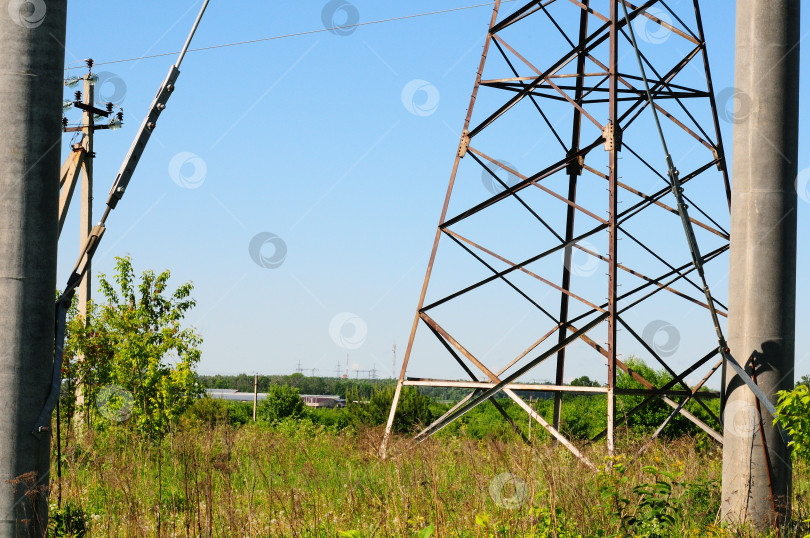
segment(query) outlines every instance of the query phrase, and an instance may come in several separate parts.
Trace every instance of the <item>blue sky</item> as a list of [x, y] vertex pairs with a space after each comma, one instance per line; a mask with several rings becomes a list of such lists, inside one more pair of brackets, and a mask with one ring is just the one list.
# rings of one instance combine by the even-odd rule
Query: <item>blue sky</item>
[[[171, 268], [174, 282], [193, 281], [198, 305], [188, 320], [204, 337], [201, 373], [291, 373], [300, 365], [328, 376], [347, 360], [359, 370], [377, 369], [378, 376], [390, 376], [393, 343], [402, 359], [492, 7], [484, 7], [360, 27], [346, 35], [323, 32], [188, 54], [176, 90], [123, 201], [108, 221], [108, 230], [96, 257], [94, 271], [110, 272], [116, 256], [131, 255], [137, 270]], [[107, 82], [99, 92], [119, 99], [126, 112], [124, 129], [97, 133], [94, 213], [100, 217], [111, 183], [150, 102], [174, 60], [173, 56], [110, 64], [106, 62], [179, 50], [202, 2], [142, 0], [117, 14], [99, 0], [89, 0], [70, 4], [66, 61], [72, 74], [83, 74], [82, 59], [92, 57], [100, 64], [94, 70]], [[201, 47], [323, 29], [326, 2], [257, 2], [212, 0], [192, 47]], [[733, 1], [717, 0], [702, 3], [715, 86], [718, 92], [733, 86]], [[467, 2], [415, 0], [406, 4], [351, 0], [361, 23], [466, 6]], [[58, 283], [63, 285], [78, 250], [77, 211], [71, 211], [60, 244]], [[806, 237], [799, 237], [799, 319], [806, 319], [810, 254]], [[687, 342], [692, 329], [689, 310], [680, 306], [665, 315]], [[810, 372], [810, 335], [798, 331], [797, 375]], [[423, 376], [458, 375], [426, 351]], [[807, 230], [810, 208], [808, 195], [800, 199], [799, 228]], [[461, 310], [454, 322], [473, 326], [479, 318], [476, 312]], [[722, 121], [723, 136], [730, 149], [732, 123]], [[721, 274], [714, 292], [725, 298], [727, 282]], [[810, 125], [809, 102], [802, 102], [802, 125]], [[258, 233], [264, 259], [249, 247]], [[592, 373], [588, 366], [573, 365], [571, 375]], [[799, 170], [810, 170], [807, 151], [799, 162]], [[501, 12], [512, 12], [521, 2], [508, 2]], [[807, 87], [808, 70], [803, 70], [802, 87]], [[345, 10], [332, 20], [344, 23]], [[87, 20], [101, 21], [88, 31]], [[807, 146], [805, 129], [800, 144]]]

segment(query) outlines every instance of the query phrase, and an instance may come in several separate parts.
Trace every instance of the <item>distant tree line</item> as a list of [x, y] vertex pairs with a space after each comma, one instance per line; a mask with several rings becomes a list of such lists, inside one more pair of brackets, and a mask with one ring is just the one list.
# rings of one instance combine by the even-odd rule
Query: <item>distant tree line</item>
[[[299, 394], [320, 394], [337, 395], [348, 400], [347, 395], [353, 395], [367, 401], [378, 389], [396, 384], [394, 379], [359, 379], [328, 377], [306, 376], [300, 373], [294, 373], [289, 375], [259, 375], [257, 381], [257, 391], [264, 393], [269, 392], [272, 386], [286, 386], [298, 389]], [[244, 374], [234, 375], [198, 375], [199, 381], [204, 389], [233, 389], [243, 392], [254, 392], [254, 375]], [[469, 389], [450, 387], [419, 387], [418, 392], [438, 402], [455, 403], [468, 395]], [[571, 382], [571, 386], [600, 386], [600, 382], [592, 380], [587, 376], [581, 376]], [[526, 391], [515, 391], [526, 398], [543, 399], [550, 398], [552, 394]]]
[[[99, 274], [100, 302], [92, 303], [85, 318], [79, 317], [75, 304], [69, 313], [62, 373], [63, 383], [59, 415], [69, 428], [75, 421], [83, 427], [123, 427], [155, 439], [190, 420], [209, 422], [225, 421], [235, 425], [252, 422], [252, 402], [233, 402], [201, 397], [206, 387], [252, 392], [254, 380], [252, 374], [200, 376], [195, 372], [201, 356], [201, 337], [183, 321], [195, 304], [192, 283], [169, 287], [170, 271], [156, 272], [148, 270], [137, 276], [129, 257], [117, 258], [113, 278]], [[258, 376], [258, 390], [269, 395], [258, 408], [258, 420], [273, 427], [298, 428], [322, 427], [335, 431], [362, 426], [378, 426], [386, 422], [393, 399], [395, 383], [393, 379], [367, 379], [307, 376], [299, 374]], [[546, 432], [535, 424], [530, 427], [526, 413], [503, 393], [496, 395], [498, 406], [486, 401], [448, 426], [441, 435], [464, 435], [476, 438], [516, 436], [513, 426], [501, 416], [503, 411], [526, 433], [545, 438]], [[470, 389], [444, 387], [404, 387], [394, 422], [397, 432], [408, 433], [433, 421], [470, 393]], [[602, 434], [606, 425], [607, 399], [605, 393], [564, 393], [561, 432], [575, 439], [588, 439]], [[804, 375], [793, 390], [779, 393], [779, 420], [794, 438], [794, 452], [810, 459], [810, 376]], [[616, 425], [638, 433], [652, 433], [670, 414], [673, 409], [659, 398], [653, 398], [641, 408], [644, 395], [621, 394], [616, 397]], [[719, 399], [691, 399], [684, 408], [719, 431]], [[304, 406], [299, 394], [335, 394], [347, 400], [346, 409], [312, 409]], [[549, 422], [553, 414], [553, 392], [515, 391]], [[627, 365], [655, 386], [662, 387], [673, 381], [669, 372], [653, 369], [642, 361], [630, 358]], [[669, 437], [699, 434], [699, 430], [681, 415], [675, 415], [662, 435]], [[620, 370], [615, 383], [619, 389], [643, 389], [632, 376]], [[585, 375], [571, 381], [570, 386], [597, 387], [601, 384]]]
[[[374, 393], [382, 388], [391, 386], [395, 384], [395, 380], [389, 379], [361, 379], [306, 376], [300, 373], [295, 373], [288, 375], [258, 375], [257, 388], [258, 392], [269, 392], [272, 386], [286, 386], [298, 389], [299, 394], [320, 394], [337, 395], [348, 400], [354, 399], [368, 401]], [[242, 374], [236, 375], [199, 375], [199, 381], [205, 389], [235, 389], [241, 392], [253, 392], [254, 382], [254, 375]], [[420, 387], [418, 392], [438, 401], [455, 402], [466, 396], [469, 391], [465, 389], [446, 387]]]

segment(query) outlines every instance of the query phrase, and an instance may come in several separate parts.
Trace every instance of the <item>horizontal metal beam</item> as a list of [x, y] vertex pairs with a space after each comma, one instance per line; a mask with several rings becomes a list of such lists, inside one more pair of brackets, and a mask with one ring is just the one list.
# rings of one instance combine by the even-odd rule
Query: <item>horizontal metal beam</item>
[[[608, 391], [607, 387], [595, 387], [543, 384], [528, 384], [512, 383], [504, 387], [514, 390], [540, 392], [558, 392], [604, 394]], [[420, 378], [407, 378], [403, 384], [409, 386], [439, 387], [481, 389], [490, 389], [496, 384], [491, 382], [447, 380]], [[615, 393], [621, 395], [648, 395], [657, 396], [661, 395], [676, 396], [687, 396], [710, 399], [721, 397], [719, 391], [703, 391], [696, 393], [687, 390], [651, 389], [626, 389], [616, 388]]]
[[[607, 387], [592, 387], [563, 385], [529, 384], [511, 383], [505, 387], [513, 390], [545, 392], [567, 392], [590, 393], [607, 393]], [[419, 378], [407, 378], [403, 385], [416, 386], [441, 387], [480, 389], [489, 389], [495, 386], [495, 383], [489, 382], [461, 381]]]

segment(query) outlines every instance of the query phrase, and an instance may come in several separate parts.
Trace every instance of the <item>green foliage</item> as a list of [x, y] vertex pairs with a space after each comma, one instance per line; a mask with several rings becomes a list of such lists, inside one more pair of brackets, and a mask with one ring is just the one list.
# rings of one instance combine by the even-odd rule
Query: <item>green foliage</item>
[[351, 418], [346, 409], [332, 408], [313, 408], [307, 410], [306, 416], [315, 424], [321, 425], [329, 431], [336, 432], [348, 428], [352, 423]]
[[[337, 395], [346, 399], [350, 396], [355, 396], [355, 400], [368, 400], [374, 392], [381, 387], [396, 384], [393, 379], [368, 379], [308, 376], [298, 373], [287, 375], [258, 375], [257, 386], [259, 392], [266, 392], [271, 385], [284, 385], [297, 388], [301, 394], [326, 394]], [[200, 382], [205, 388], [234, 389], [243, 392], [253, 392], [254, 375], [239, 374], [230, 376], [222, 375], [199, 376]], [[450, 387], [420, 387], [420, 393], [440, 402], [456, 402], [466, 396], [469, 390]]]
[[54, 503], [50, 505], [50, 510], [48, 526], [48, 535], [52, 537], [71, 538], [81, 538], [85, 536], [87, 532], [87, 516], [83, 509], [75, 507], [67, 503], [60, 508]]
[[[617, 417], [622, 417], [626, 426], [639, 433], [650, 433], [660, 426], [673, 410], [659, 398], [654, 398], [633, 414], [628, 413], [645, 400], [644, 396], [621, 395], [617, 397]], [[663, 387], [672, 380], [672, 376], [664, 370], [655, 370], [640, 360], [631, 357], [626, 363], [632, 372], [636, 372], [656, 387]], [[699, 431], [697, 427], [682, 415], [678, 413], [669, 423], [661, 435], [670, 438], [674, 438], [686, 435], [695, 435]], [[622, 389], [640, 389], [645, 387], [625, 371], [620, 371], [617, 376], [616, 387]], [[704, 408], [693, 398], [687, 404], [685, 408], [702, 420], [710, 424], [714, 422]], [[719, 400], [711, 400], [707, 404], [715, 415], [719, 415]], [[675, 384], [672, 389], [682, 389], [683, 385]]]
[[320, 435], [324, 434], [328, 429], [323, 426], [315, 423], [307, 416], [301, 417], [289, 417], [270, 423], [273, 430], [291, 439], [313, 439]]
[[267, 397], [259, 403], [257, 411], [258, 418], [267, 422], [276, 422], [288, 418], [297, 418], [301, 417], [304, 411], [304, 405], [300, 397], [297, 389], [285, 386], [274, 385], [268, 388]]
[[[574, 522], [564, 514], [562, 509], [558, 507], [553, 510], [547, 506], [537, 506], [528, 508], [528, 513], [531, 523], [532, 533], [520, 535], [534, 538], [581, 538], [582, 534], [577, 530]], [[515, 536], [514, 531], [507, 522], [496, 522], [490, 514], [478, 512], [475, 516], [475, 525], [480, 528], [486, 537]]]
[[[395, 386], [388, 380], [357, 380], [309, 377], [297, 373], [287, 376], [258, 376], [259, 392], [269, 392], [275, 386], [296, 387], [301, 393], [341, 395], [348, 401], [348, 410], [308, 410], [306, 415], [311, 421], [336, 431], [354, 425], [381, 425], [387, 421]], [[607, 399], [604, 394], [563, 394], [561, 431], [572, 439], [591, 439], [606, 428]], [[416, 424], [427, 424], [448, 410], [451, 404], [443, 398], [464, 396], [467, 392], [449, 393], [434, 387], [405, 387], [395, 420], [395, 429], [399, 432], [410, 432]], [[518, 435], [493, 404], [487, 403], [474, 408], [442, 430], [441, 436], [464, 436], [480, 439], [512, 440]], [[654, 398], [639, 411], [629, 414], [632, 409], [644, 400], [643, 396], [622, 395], [617, 398], [617, 416], [630, 431], [643, 434], [652, 432], [667, 418], [672, 409], [658, 398]], [[253, 391], [253, 376], [242, 374], [235, 376], [201, 376], [201, 383], [210, 388], [228, 388], [249, 392]], [[640, 374], [660, 388], [670, 382], [671, 376], [663, 370], [655, 370], [639, 360], [631, 358], [627, 362], [632, 371]], [[530, 401], [533, 408], [550, 422], [553, 415], [553, 395], [533, 392], [523, 392], [518, 394]], [[701, 435], [695, 426], [681, 415], [677, 415], [662, 433], [663, 437], [671, 439], [686, 435]], [[493, 398], [528, 437], [529, 422], [524, 411], [507, 397]], [[686, 404], [686, 409], [711, 425], [714, 421], [703, 406], [693, 399]], [[617, 387], [622, 388], [645, 388], [631, 376], [621, 371], [617, 377]], [[585, 375], [571, 381], [572, 386], [599, 386], [598, 382]], [[541, 427], [531, 425], [532, 440], [548, 439], [548, 435]], [[719, 415], [719, 401], [704, 400], [706, 406]], [[714, 441], [704, 441], [704, 450], [714, 450]]]
[[[393, 427], [395, 431], [404, 433], [411, 432], [416, 426], [429, 424], [434, 418], [431, 409], [431, 400], [412, 387], [403, 387], [394, 420]], [[368, 402], [363, 402], [357, 399], [348, 398], [348, 411], [355, 421], [367, 425], [380, 425], [386, 423], [390, 412], [395, 390], [393, 386], [379, 387], [372, 395]]]
[[[503, 440], [501, 441], [514, 440], [519, 438], [513, 427], [507, 422], [491, 401], [476, 407], [445, 428], [445, 435], [462, 435], [478, 439]], [[529, 421], [527, 414], [512, 401], [506, 398], [500, 398], [495, 400], [512, 420], [522, 428], [524, 433], [528, 433]], [[545, 438], [547, 435], [543, 429], [535, 424], [532, 434], [532, 439]]]
[[215, 399], [208, 397], [204, 397], [196, 400], [189, 406], [184, 415], [193, 420], [209, 424], [227, 423], [233, 425], [241, 425], [252, 421], [252, 402], [229, 401], [220, 399]]
[[[99, 279], [100, 289], [107, 304], [91, 304], [86, 320], [73, 314], [68, 322], [63, 375], [66, 381], [65, 402], [68, 417], [77, 412], [83, 413], [86, 419], [101, 419], [95, 404], [100, 392], [111, 384], [121, 387], [133, 396], [130, 423], [141, 433], [156, 437], [165, 433], [170, 426], [201, 393], [194, 369], [200, 358], [201, 338], [191, 329], [182, 327], [182, 320], [196, 302], [191, 296], [192, 283], [183, 284], [173, 291], [168, 290], [169, 270], [156, 274], [150, 270], [144, 271], [138, 280], [129, 257], [117, 258], [116, 271], [112, 282], [102, 273]], [[76, 409], [73, 392], [77, 387], [84, 395], [84, 409]]]
[[673, 488], [681, 485], [678, 481], [683, 473], [672, 473], [655, 466], [645, 466], [644, 471], [650, 474], [654, 480], [634, 487], [633, 491], [638, 497], [636, 513], [625, 516], [623, 523], [637, 535], [654, 537], [663, 536], [670, 536], [677, 526], [680, 505], [679, 500], [673, 496]]
[[431, 538], [435, 533], [435, 526], [433, 525], [428, 525], [428, 526], [420, 530], [417, 534], [417, 538]]
[[571, 538], [580, 538], [581, 534], [577, 531], [573, 522], [563, 513], [562, 509], [558, 507], [552, 511], [549, 507], [544, 506], [540, 507], [535, 507], [531, 509], [532, 516], [535, 518], [536, 532], [534, 536], [538, 537]]
[[627, 475], [627, 467], [624, 462], [624, 458], [608, 458], [608, 463], [604, 469], [600, 469], [599, 476], [599, 492], [605, 506], [606, 512], [610, 514], [614, 524], [621, 524], [624, 514], [631, 502], [625, 495], [629, 478]]
[[599, 381], [591, 380], [587, 375], [576, 378], [570, 384], [571, 386], [594, 387], [599, 387], [600, 385]]
[[630, 494], [626, 493], [628, 478], [626, 474], [628, 469], [624, 458], [610, 458], [608, 468], [600, 474], [600, 493], [615, 522], [619, 523], [624, 536], [651, 538], [667, 537], [677, 535], [681, 506], [680, 499], [674, 494], [676, 489], [682, 489], [683, 472], [679, 467], [674, 471], [668, 471], [656, 465], [643, 466], [643, 471], [650, 475], [651, 481], [641, 483], [632, 487]]
[[776, 422], [787, 431], [792, 439], [789, 444], [795, 457], [806, 461], [810, 459], [810, 390], [806, 384], [799, 384], [791, 391], [782, 391], [778, 392], [777, 415]]
[[[432, 538], [435, 534], [435, 526], [431, 524], [417, 531], [414, 536], [417, 538]], [[365, 535], [359, 530], [349, 530], [347, 531], [338, 531], [337, 536], [341, 538], [364, 538]]]
[[[567, 395], [563, 397], [562, 416], [562, 422], [561, 429], [566, 435], [576, 439], [591, 439], [605, 429], [607, 422], [606, 418], [607, 410], [607, 397], [603, 394], [592, 394], [590, 395]], [[551, 399], [548, 404], [548, 417], [552, 416]]]
[[[351, 435], [335, 434], [309, 420], [309, 414], [299, 419], [285, 419], [269, 427], [235, 426], [221, 422], [210, 425], [181, 422], [171, 437], [155, 442], [124, 428], [97, 429], [77, 439], [62, 428], [62, 493], [64, 505], [84, 508], [89, 535], [129, 537], [159, 535], [218, 536], [338, 536], [406, 536], [433, 536], [464, 537], [526, 537], [543, 538], [663, 536], [686, 537], [756, 536], [715, 524], [720, 501], [721, 454], [697, 454], [694, 440], [656, 441], [631, 465], [620, 459], [597, 475], [566, 451], [552, 448], [550, 442], [528, 446], [517, 440], [475, 440], [459, 437], [411, 445], [394, 438], [399, 455], [378, 459], [380, 430], [361, 430]], [[519, 505], [498, 505], [491, 491], [493, 475], [503, 469], [515, 469], [527, 478], [525, 502]], [[794, 469], [795, 522], [779, 536], [807, 536], [806, 492], [809, 466], [799, 461]], [[603, 441], [594, 447], [593, 455], [606, 450]], [[663, 468], [663, 462], [682, 462]], [[77, 519], [58, 514], [56, 519]]]
[[248, 402], [234, 401], [232, 402], [228, 402], [227, 409], [228, 415], [227, 419], [230, 424], [235, 425], [243, 425], [253, 421], [253, 402]]
[[719, 479], [710, 477], [708, 472], [704, 470], [701, 474], [687, 481], [682, 481], [684, 492], [682, 503], [684, 510], [684, 520], [687, 516], [700, 528], [709, 528], [713, 526], [716, 516], [720, 509], [721, 491], [721, 484]]
[[[654, 430], [665, 420], [672, 410], [658, 398], [649, 402], [642, 408], [631, 415], [628, 413], [646, 398], [640, 396], [618, 396], [616, 405], [618, 417], [623, 417], [625, 424], [636, 431], [649, 432]], [[660, 387], [671, 381], [671, 377], [666, 373], [657, 371], [640, 361], [632, 358], [627, 361], [628, 367], [654, 385]], [[621, 370], [617, 375], [616, 386], [621, 389], [641, 389], [646, 388], [630, 375]], [[678, 417], [673, 420], [672, 426], [682, 426], [674, 423]]]

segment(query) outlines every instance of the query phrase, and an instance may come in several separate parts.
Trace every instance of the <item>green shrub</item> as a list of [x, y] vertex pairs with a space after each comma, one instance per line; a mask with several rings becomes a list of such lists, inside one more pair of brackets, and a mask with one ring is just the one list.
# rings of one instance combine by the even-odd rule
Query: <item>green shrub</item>
[[50, 510], [48, 528], [48, 535], [53, 537], [76, 538], [80, 538], [85, 536], [87, 531], [87, 515], [83, 509], [67, 503], [60, 508], [55, 504], [50, 504]]
[[300, 397], [297, 389], [287, 386], [271, 385], [268, 390], [266, 398], [259, 403], [257, 411], [257, 418], [267, 422], [276, 422], [286, 418], [297, 418], [302, 416], [304, 412], [304, 404]]
[[193, 420], [209, 424], [226, 423], [233, 425], [238, 425], [245, 424], [252, 421], [252, 402], [229, 401], [207, 397], [203, 397], [194, 401], [186, 411], [185, 416]]
[[346, 429], [352, 425], [351, 417], [346, 409], [330, 408], [314, 408], [307, 410], [307, 417], [314, 423], [323, 426], [329, 431], [336, 432]]
[[804, 460], [810, 459], [810, 391], [807, 385], [802, 383], [798, 385], [791, 391], [782, 391], [778, 392], [777, 416], [775, 422], [785, 429], [792, 439], [789, 444], [795, 457]]
[[555, 509], [553, 513], [549, 507], [534, 507], [530, 510], [535, 519], [535, 524], [537, 529], [536, 536], [546, 536], [558, 538], [581, 538], [581, 534], [576, 529], [574, 522], [567, 517], [559, 507]]
[[678, 535], [681, 512], [681, 499], [674, 493], [682, 488], [683, 471], [678, 464], [673, 472], [656, 465], [643, 466], [643, 471], [651, 476], [652, 480], [632, 487], [629, 494], [626, 493], [628, 479], [625, 458], [619, 457], [609, 459], [609, 468], [600, 474], [600, 493], [613, 519], [622, 529], [622, 536], [628, 536], [650, 538], [662, 538]]
[[[403, 387], [401, 393], [393, 425], [395, 431], [405, 433], [413, 431], [417, 426], [429, 424], [434, 418], [431, 408], [431, 398], [419, 393], [414, 387]], [[393, 386], [376, 388], [368, 402], [362, 402], [351, 396], [347, 408], [352, 419], [357, 423], [374, 426], [386, 423], [389, 415], [395, 390]]]

